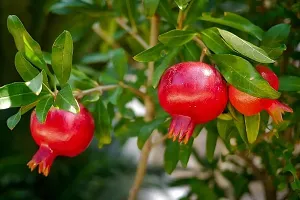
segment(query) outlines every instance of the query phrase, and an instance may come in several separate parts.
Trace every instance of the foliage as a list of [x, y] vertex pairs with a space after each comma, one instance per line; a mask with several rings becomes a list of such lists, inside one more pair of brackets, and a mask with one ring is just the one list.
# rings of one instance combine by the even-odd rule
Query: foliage
[[[17, 51], [15, 55], [15, 67], [23, 81], [10, 83], [0, 87], [0, 109], [19, 107], [18, 112], [7, 119], [7, 126], [11, 129], [17, 128], [22, 116], [31, 109], [36, 109], [38, 120], [42, 122], [46, 120], [47, 111], [53, 106], [75, 113], [79, 111], [78, 101], [84, 103], [94, 115], [96, 127], [95, 137], [99, 148], [113, 148], [114, 140], [123, 143], [133, 137], [138, 137], [137, 146], [141, 149], [151, 149], [153, 133], [159, 133], [165, 139], [169, 122], [168, 117], [160, 107], [157, 99], [156, 88], [164, 71], [174, 63], [186, 61], [197, 61], [205, 55], [204, 61], [215, 65], [227, 82], [242, 91], [257, 97], [281, 100], [293, 108], [294, 113], [285, 115], [283, 123], [275, 124], [265, 112], [250, 117], [242, 115], [229, 104], [223, 114], [211, 122], [201, 125], [194, 131], [193, 137], [186, 145], [168, 140], [159, 141], [165, 145], [164, 160], [164, 170], [169, 174], [181, 167], [188, 169], [188, 163], [192, 156], [209, 176], [202, 178], [196, 176], [173, 180], [167, 184], [171, 186], [189, 185], [185, 199], [195, 196], [199, 199], [217, 199], [228, 196], [227, 189], [221, 187], [216, 177], [217, 173], [228, 181], [233, 189], [234, 197], [238, 199], [249, 191], [249, 184], [256, 179], [263, 183], [267, 199], [276, 199], [276, 193], [284, 191], [287, 199], [297, 199], [300, 192], [300, 187], [297, 145], [300, 137], [300, 112], [299, 105], [300, 97], [299, 44], [300, 40], [299, 29], [300, 16], [299, 3], [282, 1], [269, 7], [262, 5], [247, 5], [245, 1], [229, 1], [189, 0], [147, 0], [142, 1], [119, 0], [96, 1], [70, 0], [68, 1], [47, 1], [49, 5], [43, 4], [48, 15], [71, 20], [73, 24], [62, 23], [66, 30], [56, 31], [57, 38], [47, 37], [48, 49], [36, 41], [16, 15], [9, 15], [7, 19], [8, 30], [13, 37]], [[100, 188], [104, 188], [103, 183], [112, 177], [114, 172], [110, 170], [97, 174], [97, 170], [105, 165], [128, 171], [124, 165], [105, 160], [90, 162], [74, 181], [74, 186], [80, 188], [79, 179], [92, 184], [90, 179], [94, 172], [97, 176], [95, 180]], [[268, 66], [279, 76], [280, 82], [279, 92], [275, 90], [260, 75], [254, 68], [259, 62]], [[193, 146], [202, 128], [207, 133], [205, 157], [200, 156]], [[126, 105], [135, 98], [146, 107], [145, 120]], [[218, 141], [225, 145], [226, 153], [221, 155], [215, 154]], [[9, 158], [5, 165], [16, 162], [25, 164], [24, 158]], [[60, 199], [68, 199], [72, 196], [69, 191], [61, 194]], [[232, 169], [222, 169], [222, 163], [232, 164]], [[6, 193], [4, 199], [14, 198], [14, 194]], [[64, 164], [53, 166], [63, 172]], [[80, 199], [91, 199], [89, 195], [76, 197]], [[26, 193], [31, 200], [39, 197], [31, 197], [32, 193]], [[233, 155], [242, 160], [242, 162], [233, 159]], [[83, 164], [85, 160], [84, 155], [79, 165]], [[92, 148], [96, 155], [99, 150]], [[130, 188], [126, 187], [125, 196]], [[120, 200], [125, 197], [115, 197]], [[254, 162], [258, 157], [259, 163]], [[70, 175], [72, 170], [65, 173]]]

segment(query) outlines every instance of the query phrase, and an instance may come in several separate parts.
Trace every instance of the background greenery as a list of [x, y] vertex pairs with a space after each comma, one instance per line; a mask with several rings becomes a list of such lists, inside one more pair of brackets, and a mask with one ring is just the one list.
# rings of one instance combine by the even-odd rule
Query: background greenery
[[[21, 199], [43, 200], [52, 199], [110, 199], [117, 200], [126, 199], [133, 179], [136, 167], [130, 158], [122, 155], [122, 145], [129, 137], [122, 138], [99, 150], [95, 141], [86, 152], [75, 158], [58, 158], [54, 164], [48, 178], [44, 178], [35, 172], [31, 173], [25, 165], [31, 158], [37, 148], [30, 136], [29, 129], [29, 114], [25, 115], [12, 133], [6, 126], [6, 119], [17, 111], [16, 109], [0, 110], [0, 200]], [[84, 60], [88, 54], [96, 52], [107, 52], [110, 46], [97, 35], [91, 27], [98, 18], [106, 29], [117, 29], [111, 25], [109, 14], [104, 11], [98, 13], [84, 12], [66, 12], [56, 7], [50, 12], [51, 6], [59, 1], [53, 0], [0, 0], [0, 58], [1, 62], [0, 73], [0, 85], [22, 80], [14, 67], [14, 57], [16, 50], [12, 37], [7, 30], [6, 23], [8, 15], [15, 14], [20, 18], [31, 35], [41, 46], [44, 51], [50, 52], [54, 39], [64, 30], [69, 30], [72, 34], [74, 42], [74, 63], [81, 64], [86, 64]], [[219, 14], [228, 11], [240, 14], [259, 26], [264, 30], [268, 30], [271, 26], [284, 22], [289, 22], [292, 26], [290, 36], [287, 43], [287, 50], [280, 61], [285, 68], [274, 68], [278, 73], [283, 72], [292, 75], [299, 74], [299, 70], [288, 66], [289, 59], [300, 60], [299, 52], [294, 51], [300, 40], [300, 3], [290, 0], [278, 1], [274, 0], [266, 1], [238, 0], [234, 1], [216, 0], [212, 0], [205, 2], [202, 10]], [[168, 187], [169, 182], [162, 168], [150, 168], [146, 179], [145, 186], [163, 189]], [[236, 199], [240, 198], [248, 190], [247, 183], [256, 178], [250, 173], [245, 173], [241, 175], [232, 174], [228, 172], [225, 176], [237, 183], [234, 187]], [[214, 188], [214, 193], [203, 194], [210, 180], [200, 181], [195, 178], [184, 180], [190, 184], [193, 192], [202, 191], [197, 198], [202, 199], [211, 199], [224, 194], [218, 187]], [[125, 49], [129, 55], [135, 55], [143, 50], [131, 37], [126, 35], [123, 31], [119, 31], [114, 37]], [[104, 55], [97, 57], [96, 62], [88, 61], [90, 68], [97, 71], [104, 70], [108, 58]], [[147, 21], [142, 19], [138, 24], [144, 35], [149, 34]], [[215, 163], [209, 165], [205, 158], [198, 158], [199, 163], [209, 169], [215, 167]], [[275, 156], [266, 155], [271, 171]], [[88, 1], [100, 6], [105, 2], [100, 0]], [[171, 183], [171, 186], [182, 185], [182, 179]], [[289, 199], [297, 199], [297, 193], [290, 192]], [[175, 13], [179, 10], [175, 5], [168, 8]], [[244, 34], [239, 34], [250, 41], [254, 39]], [[145, 75], [139, 75], [141, 82], [145, 80]], [[261, 154], [268, 154], [273, 150], [269, 149]], [[199, 22], [198, 27], [209, 26]], [[169, 26], [163, 26], [162, 31], [168, 30]], [[132, 0], [133, 4], [139, 4], [142, 2]], [[282, 188], [287, 187], [282, 184]]]

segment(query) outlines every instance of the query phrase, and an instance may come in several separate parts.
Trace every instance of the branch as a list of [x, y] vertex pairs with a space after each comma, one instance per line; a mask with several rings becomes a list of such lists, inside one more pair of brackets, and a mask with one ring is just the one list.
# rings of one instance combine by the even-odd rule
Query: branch
[[147, 98], [146, 97], [146, 94], [143, 92], [142, 92], [139, 90], [126, 84], [123, 82], [119, 82], [119, 84], [122, 88], [127, 89], [137, 96], [143, 99]]
[[89, 89], [80, 91], [76, 91], [74, 92], [74, 96], [78, 97], [76, 98], [81, 98], [86, 95], [89, 94], [96, 92], [102, 93], [104, 91], [110, 90], [114, 89], [118, 87], [118, 85], [106, 85], [102, 86], [98, 86], [94, 88]]
[[143, 39], [143, 38], [134, 31], [133, 30], [133, 29], [126, 24], [121, 18], [117, 18], [115, 19], [116, 21], [119, 25], [120, 26], [127, 32], [142, 46], [146, 49], [150, 48], [149, 47], [149, 46]]
[[101, 29], [100, 23], [94, 23], [92, 27], [93, 31], [101, 38], [107, 43], [114, 48], [118, 48], [121, 46], [115, 42], [112, 37], [111, 37], [105, 32]]
[[211, 54], [209, 50], [205, 44], [203, 42], [198, 36], [194, 37], [193, 40], [203, 49], [201, 50], [205, 50], [206, 55], [210, 56]]

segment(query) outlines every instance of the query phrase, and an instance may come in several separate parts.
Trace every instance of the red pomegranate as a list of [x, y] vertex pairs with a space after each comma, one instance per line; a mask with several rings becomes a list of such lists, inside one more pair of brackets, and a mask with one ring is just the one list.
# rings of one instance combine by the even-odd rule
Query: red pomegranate
[[76, 114], [62, 110], [52, 107], [48, 113], [45, 123], [40, 123], [37, 118], [35, 110], [31, 115], [30, 127], [32, 136], [35, 141], [39, 146], [39, 149], [33, 157], [31, 161], [27, 164], [32, 172], [39, 164], [39, 173], [42, 173], [46, 176], [48, 176], [51, 166], [56, 156], [65, 156], [72, 157], [76, 156], [82, 152], [87, 148], [91, 141], [93, 136], [94, 130], [94, 121], [92, 116], [87, 109], [80, 104], [80, 112]]
[[169, 130], [169, 137], [173, 137], [174, 140], [184, 141], [186, 144], [193, 132], [195, 125], [198, 124], [205, 123], [215, 118], [223, 112], [228, 100], [226, 83], [218, 71], [213, 66], [200, 62], [184, 62], [175, 65], [166, 70], [162, 76], [158, 88], [158, 95], [160, 104], [164, 110], [172, 116], [172, 121]]
[[[293, 110], [288, 106], [282, 103], [277, 100], [262, 98], [255, 97], [250, 95], [235, 88], [234, 86], [230, 85], [229, 88], [229, 99], [232, 105], [241, 113], [247, 116], [255, 115], [263, 110], [267, 111], [274, 121], [275, 123], [279, 123], [283, 120], [281, 115], [285, 112], [293, 112]], [[279, 86], [279, 82], [278, 78], [274, 72], [267, 67], [259, 64], [256, 68], [263, 78], [268, 81], [268, 82], [274, 89], [278, 90]]]

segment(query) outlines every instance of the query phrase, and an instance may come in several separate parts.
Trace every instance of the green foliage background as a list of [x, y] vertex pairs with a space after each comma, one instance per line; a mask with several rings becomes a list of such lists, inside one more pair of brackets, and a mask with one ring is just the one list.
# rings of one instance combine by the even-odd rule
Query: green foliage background
[[[58, 158], [53, 165], [50, 176], [45, 178], [34, 173], [30, 173], [26, 165], [36, 150], [36, 146], [30, 137], [29, 128], [29, 114], [24, 115], [21, 121], [12, 133], [7, 127], [6, 122], [7, 118], [16, 113], [17, 109], [0, 110], [0, 200], [29, 199], [35, 200], [66, 199], [108, 199], [117, 200], [126, 199], [134, 176], [136, 166], [132, 165], [131, 158], [122, 156], [121, 151], [122, 144], [127, 137], [118, 140], [114, 140], [112, 144], [99, 149], [95, 140], [87, 151], [75, 158]], [[15, 14], [21, 19], [24, 25], [33, 38], [38, 41], [44, 51], [50, 52], [55, 38], [64, 30], [69, 30], [72, 34], [74, 42], [74, 63], [81, 63], [84, 56], [90, 53], [99, 51], [99, 42], [101, 51], [109, 50], [109, 46], [92, 31], [91, 27], [95, 20], [94, 13], [77, 12], [73, 13], [59, 13], [64, 15], [57, 15], [60, 9], [53, 9], [53, 13], [49, 12], [49, 8], [58, 0], [22, 0], [17, 1], [7, 0], [0, 0], [0, 58], [1, 62], [0, 73], [0, 86], [21, 80], [14, 67], [14, 57], [16, 50], [12, 37], [7, 30], [6, 23], [8, 15]], [[266, 8], [261, 1], [234, 0], [230, 1], [222, 0], [210, 0], [202, 11], [211, 11], [217, 14], [221, 14], [225, 11], [237, 13], [245, 17], [264, 30], [289, 19], [292, 28], [287, 44], [287, 50], [280, 61], [281, 65], [285, 65], [291, 57], [295, 60], [300, 60], [299, 52], [292, 51], [300, 40], [300, 4], [295, 1], [271, 1], [270, 7]], [[192, 192], [198, 194], [198, 199], [217, 199], [216, 194], [221, 197], [224, 192], [216, 186], [213, 193], [208, 187], [210, 180], [201, 181], [195, 178], [190, 178], [185, 180], [177, 180], [171, 183], [171, 186], [189, 184]], [[293, 149], [289, 146], [281, 147], [282, 143], [275, 139], [274, 146], [267, 146], [263, 143], [257, 146], [252, 150], [261, 153], [267, 161], [266, 167], [271, 176], [276, 176], [277, 164], [276, 155], [271, 152], [277, 153], [283, 149]], [[252, 174], [245, 172], [241, 175], [230, 172], [222, 174], [229, 179], [233, 180], [236, 198], [240, 198], [242, 194], [248, 191], [248, 187], [241, 187], [256, 178]], [[164, 190], [170, 183], [164, 175], [164, 170], [160, 168], [150, 168], [146, 177], [145, 186], [157, 188]], [[132, 56], [137, 54], [143, 50], [131, 37], [125, 37], [121, 31], [118, 40]], [[299, 71], [288, 65], [283, 69], [273, 68], [279, 74], [282, 69], [287, 75], [299, 75]], [[198, 162], [208, 169], [216, 169], [216, 162], [209, 163], [206, 158], [198, 158]], [[277, 184], [278, 188], [285, 188], [292, 180], [288, 175], [286, 181], [284, 176]], [[104, 61], [91, 64], [91, 69], [104, 70], [106, 57]], [[254, 38], [242, 32], [237, 33], [232, 30], [237, 35], [251, 42], [257, 42]], [[293, 158], [292, 163], [289, 159], [291, 156], [289, 150], [284, 157], [291, 165], [297, 163], [298, 158]], [[138, 24], [145, 34], [150, 24], [144, 23]], [[104, 27], [114, 29], [114, 27], [109, 27], [110, 21], [101, 20]], [[291, 192], [288, 197], [292, 199], [297, 199], [297, 192]], [[107, 13], [99, 11], [100, 18], [105, 19]], [[295, 175], [294, 168], [289, 166], [285, 170], [290, 171]], [[104, 1], [94, 0], [95, 4], [102, 5]], [[299, 105], [295, 105], [295, 113], [299, 113]], [[177, 7], [172, 6], [172, 11], [177, 12]], [[131, 3], [136, 4], [142, 2], [132, 0]], [[170, 28], [166, 26], [162, 30], [166, 31]], [[139, 74], [143, 82], [144, 75]], [[295, 114], [296, 119], [299, 119], [299, 115]], [[293, 94], [297, 99], [299, 94]], [[283, 130], [287, 127], [277, 127]]]

